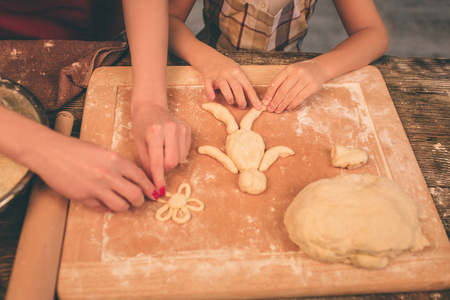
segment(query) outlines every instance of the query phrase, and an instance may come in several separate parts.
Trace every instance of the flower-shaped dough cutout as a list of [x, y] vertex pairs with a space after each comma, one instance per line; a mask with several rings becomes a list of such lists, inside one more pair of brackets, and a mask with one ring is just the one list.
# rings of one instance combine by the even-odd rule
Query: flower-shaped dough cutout
[[[170, 219], [179, 224], [183, 224], [187, 222], [191, 219], [191, 211], [202, 211], [204, 208], [204, 203], [198, 199], [190, 198], [191, 192], [191, 187], [188, 183], [184, 183], [179, 186], [177, 193], [173, 195], [166, 193], [166, 196], [170, 198], [168, 200], [158, 199], [157, 201], [165, 204], [157, 210], [155, 214], [155, 218], [160, 221], [166, 221]], [[193, 205], [194, 202], [197, 205]]]

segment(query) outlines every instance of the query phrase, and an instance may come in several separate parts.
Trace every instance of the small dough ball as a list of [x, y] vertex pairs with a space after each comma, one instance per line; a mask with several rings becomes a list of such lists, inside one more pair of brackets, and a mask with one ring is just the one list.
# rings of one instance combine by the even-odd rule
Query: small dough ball
[[340, 145], [335, 145], [331, 151], [332, 165], [336, 167], [354, 169], [359, 167], [366, 163], [368, 159], [368, 155], [364, 150], [347, 147]]
[[263, 173], [256, 169], [249, 169], [241, 172], [239, 178], [239, 185], [240, 189], [244, 192], [255, 195], [262, 193], [266, 190], [267, 181], [266, 177]]
[[359, 267], [374, 269], [385, 268], [388, 264], [389, 258], [406, 251], [419, 251], [430, 244], [422, 234], [416, 205], [406, 192], [394, 182], [386, 178], [365, 174], [344, 174], [337, 177], [318, 180], [310, 184], [300, 191], [288, 208], [285, 215], [284, 221], [291, 240], [300, 247], [301, 251], [310, 257], [323, 262], [339, 262], [350, 263]]

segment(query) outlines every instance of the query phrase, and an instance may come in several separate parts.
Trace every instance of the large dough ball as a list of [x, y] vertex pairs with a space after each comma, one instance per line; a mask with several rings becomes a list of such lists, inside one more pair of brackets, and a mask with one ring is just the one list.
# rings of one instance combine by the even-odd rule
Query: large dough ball
[[284, 220], [290, 239], [299, 246], [302, 251], [311, 258], [326, 262], [343, 262], [366, 268], [385, 268], [388, 264], [388, 258], [407, 250], [418, 251], [429, 245], [427, 239], [423, 236], [418, 218], [418, 211], [413, 201], [401, 187], [389, 179], [370, 175], [350, 174], [344, 174], [334, 178], [322, 179], [310, 184], [301, 191], [287, 209]]

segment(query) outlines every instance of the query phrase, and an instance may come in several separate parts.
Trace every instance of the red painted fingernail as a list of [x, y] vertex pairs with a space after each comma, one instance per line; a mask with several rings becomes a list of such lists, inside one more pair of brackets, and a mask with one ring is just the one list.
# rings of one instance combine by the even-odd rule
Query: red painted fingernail
[[166, 191], [164, 186], [159, 189], [159, 193], [161, 196], [165, 196]]
[[155, 199], [155, 200], [159, 198], [159, 195], [157, 191], [155, 191], [157, 190], [153, 191], [152, 195]]

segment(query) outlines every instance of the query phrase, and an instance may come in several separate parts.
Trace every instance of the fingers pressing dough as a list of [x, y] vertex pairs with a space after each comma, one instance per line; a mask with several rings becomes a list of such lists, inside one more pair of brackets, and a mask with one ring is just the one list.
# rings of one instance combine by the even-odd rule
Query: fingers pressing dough
[[262, 108], [264, 109], [259, 110], [259, 111], [254, 108], [251, 109], [243, 118], [240, 123], [240, 129], [251, 130], [253, 123], [261, 114], [262, 112], [266, 110], [266, 107]]

